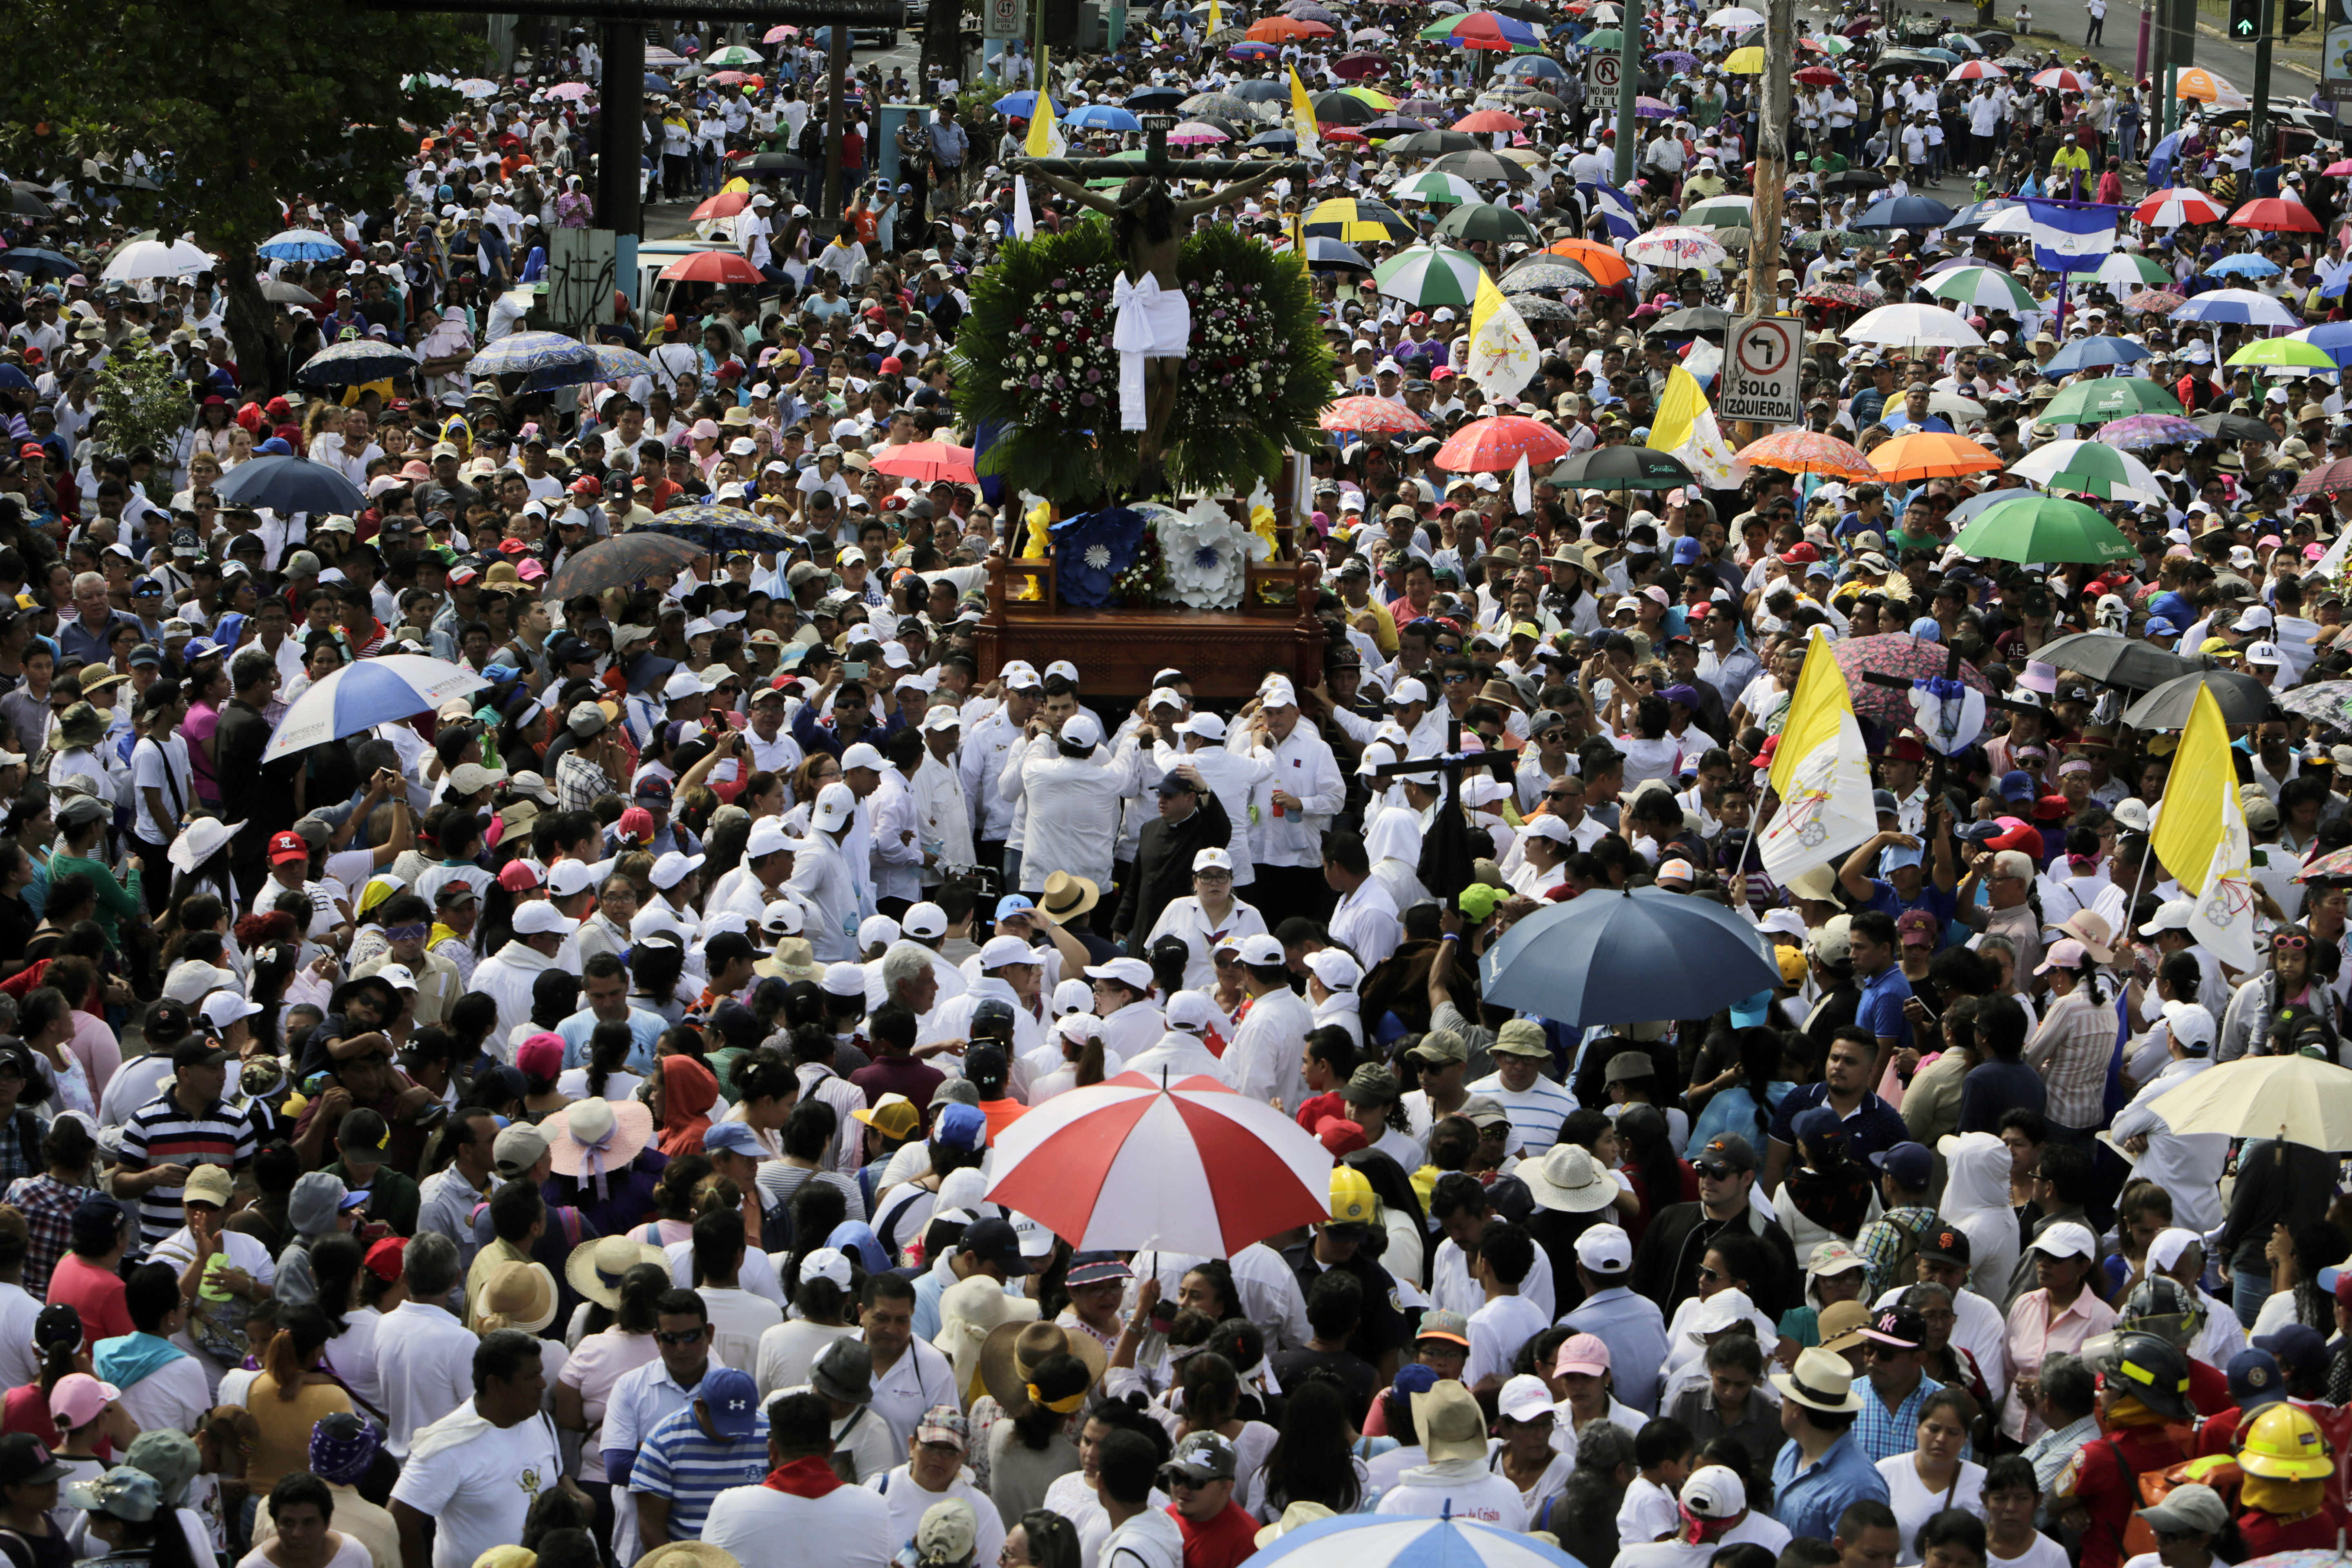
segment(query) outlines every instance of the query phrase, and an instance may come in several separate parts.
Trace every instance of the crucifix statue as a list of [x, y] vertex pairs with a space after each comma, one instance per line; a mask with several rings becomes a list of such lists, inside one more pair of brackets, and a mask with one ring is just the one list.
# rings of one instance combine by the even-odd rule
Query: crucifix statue
[[[1191, 313], [1175, 270], [1183, 238], [1194, 219], [1235, 198], [1249, 195], [1284, 176], [1307, 174], [1307, 164], [1214, 160], [1173, 160], [1168, 154], [1166, 138], [1173, 115], [1143, 116], [1149, 140], [1141, 164], [1108, 160], [1016, 159], [1008, 166], [1014, 173], [1032, 176], [1069, 200], [1111, 218], [1123, 273], [1114, 288], [1114, 348], [1118, 353], [1120, 429], [1140, 433], [1139, 454], [1147, 468], [1156, 464], [1162, 451], [1191, 337]], [[1168, 188], [1170, 178], [1213, 178], [1240, 174], [1244, 176], [1202, 197], [1178, 202]], [[1126, 176], [1116, 198], [1087, 188], [1084, 180]]]

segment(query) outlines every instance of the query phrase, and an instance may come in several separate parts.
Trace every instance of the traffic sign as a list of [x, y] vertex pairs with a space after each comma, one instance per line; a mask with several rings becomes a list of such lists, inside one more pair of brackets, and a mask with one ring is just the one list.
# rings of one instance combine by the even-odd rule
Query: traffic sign
[[982, 37], [992, 39], [1009, 39], [1024, 37], [1025, 18], [1024, 0], [987, 0], [983, 6]]
[[1594, 93], [1613, 93], [1617, 90], [1621, 77], [1622, 58], [1614, 52], [1596, 51], [1591, 57], [1588, 70], [1588, 84]]
[[1719, 417], [1775, 425], [1795, 424], [1802, 418], [1800, 377], [1803, 322], [1795, 317], [1758, 317], [1736, 324], [1728, 337], [1716, 401], [1716, 412]]

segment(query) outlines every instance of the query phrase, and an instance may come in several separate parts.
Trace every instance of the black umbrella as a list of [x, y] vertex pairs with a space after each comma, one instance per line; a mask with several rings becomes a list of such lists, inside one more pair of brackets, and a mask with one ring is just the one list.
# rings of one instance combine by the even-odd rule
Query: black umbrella
[[320, 303], [314, 294], [297, 284], [278, 279], [273, 279], [261, 284], [263, 297], [269, 302], [311, 306]]
[[1649, 329], [1652, 333], [1701, 335], [1718, 334], [1727, 330], [1734, 319], [1728, 312], [1710, 305], [1676, 310], [1654, 321]]
[[1289, 93], [1286, 82], [1267, 79], [1251, 79], [1235, 84], [1227, 89], [1234, 96], [1251, 102], [1288, 102]]
[[1319, 124], [1360, 127], [1381, 117], [1383, 111], [1361, 99], [1341, 91], [1329, 91], [1314, 96], [1309, 101]]
[[2168, 653], [2143, 640], [2099, 632], [2086, 632], [2062, 637], [2036, 650], [2035, 657], [2057, 668], [2074, 670], [2102, 683], [2135, 692], [2146, 692], [2178, 679], [2200, 672], [2200, 661]]
[[2123, 710], [2123, 722], [2137, 730], [2156, 731], [2179, 731], [2185, 728], [2200, 687], [2211, 690], [2225, 721], [2231, 725], [2260, 723], [2273, 709], [2271, 689], [2252, 676], [2229, 670], [2211, 670], [2177, 678], [2155, 688]]
[[257, 456], [229, 472], [215, 488], [218, 500], [285, 514], [298, 512], [317, 514], [356, 513], [368, 506], [366, 495], [341, 469], [296, 456]]
[[1187, 95], [1181, 89], [1172, 87], [1153, 87], [1141, 89], [1123, 100], [1123, 107], [1135, 113], [1172, 111], [1179, 108]]
[[750, 155], [733, 165], [732, 173], [746, 176], [807, 172], [810, 166], [806, 161], [792, 153], [778, 152], [763, 152]]
[[1532, 174], [1525, 165], [1486, 151], [1463, 151], [1447, 153], [1432, 163], [1432, 172], [1449, 173], [1472, 181], [1503, 180], [1514, 184], [1526, 184], [1532, 181]]
[[1410, 157], [1433, 157], [1458, 153], [1477, 151], [1480, 146], [1479, 139], [1472, 133], [1439, 129], [1423, 131], [1404, 136], [1386, 143], [1384, 151]]
[[2194, 416], [2191, 422], [2216, 438], [2236, 441], [2258, 441], [2267, 445], [2276, 445], [2281, 437], [2264, 422], [2243, 416], [2223, 412], [2219, 412]]
[[554, 603], [579, 595], [597, 594], [607, 588], [627, 586], [657, 574], [673, 574], [703, 552], [705, 547], [692, 539], [642, 530], [634, 530], [588, 545], [568, 558], [549, 580], [542, 596]]
[[1580, 489], [1664, 489], [1697, 485], [1696, 478], [1682, 461], [1669, 454], [1642, 446], [1598, 447], [1564, 460], [1549, 475], [1553, 483]]
[[1875, 169], [1849, 169], [1830, 176], [1826, 183], [1828, 189], [1843, 191], [1860, 191], [1885, 188], [1891, 182]]
[[26, 182], [14, 182], [12, 185], [8, 211], [11, 216], [43, 217], [51, 216], [53, 209], [43, 190]]

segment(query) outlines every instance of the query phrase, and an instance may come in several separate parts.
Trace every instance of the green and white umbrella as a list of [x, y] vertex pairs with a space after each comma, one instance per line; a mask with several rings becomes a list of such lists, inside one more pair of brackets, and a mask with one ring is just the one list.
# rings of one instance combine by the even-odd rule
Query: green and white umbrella
[[1455, 206], [1435, 226], [1438, 235], [1456, 240], [1482, 240], [1497, 243], [1539, 244], [1540, 236], [1526, 216], [1511, 207], [1487, 203], [1469, 203]]
[[2307, 369], [2331, 373], [2337, 369], [2335, 360], [2326, 351], [2307, 341], [2290, 337], [2275, 337], [2254, 341], [2232, 353], [2225, 363], [2230, 367], [2246, 366]]
[[2063, 388], [2033, 423], [2038, 426], [2095, 425], [2140, 414], [2166, 414], [2182, 416], [2184, 412], [2177, 397], [2168, 389], [2150, 380], [2134, 377], [2105, 377], [2072, 384]]
[[1483, 269], [1475, 257], [1458, 249], [1418, 244], [1405, 248], [1377, 266], [1373, 274], [1379, 293], [1424, 308], [1442, 306], [1465, 307], [1475, 302]]
[[2029, 496], [1990, 506], [1969, 521], [1953, 542], [1963, 555], [2022, 563], [2084, 563], [2101, 564], [2137, 558], [2137, 547], [2097, 510], [2082, 503], [2057, 498]]
[[2009, 271], [1989, 267], [1958, 268], [1937, 277], [1929, 289], [1933, 297], [1979, 308], [2024, 312], [2039, 308], [2033, 297]]
[[2156, 505], [2168, 504], [2153, 474], [2139, 459], [2121, 448], [2089, 440], [2058, 440], [2037, 447], [2008, 470], [2052, 490], [2090, 493], [2105, 500], [2123, 500]]
[[2144, 256], [2127, 252], [2117, 251], [2110, 254], [2092, 274], [2092, 280], [2113, 289], [2138, 289], [2144, 288], [2169, 289], [2174, 281], [2169, 272]]
[[1685, 210], [1679, 220], [1686, 226], [1714, 229], [1748, 226], [1751, 224], [1753, 198], [1746, 195], [1721, 195], [1703, 201]]
[[758, 52], [738, 44], [718, 50], [709, 58], [706, 63], [710, 66], [722, 68], [740, 68], [761, 66], [765, 63]]
[[1416, 175], [1398, 184], [1391, 194], [1397, 200], [1414, 200], [1448, 206], [1478, 202], [1482, 199], [1477, 188], [1470, 182], [1457, 175], [1444, 173], [1431, 172]]

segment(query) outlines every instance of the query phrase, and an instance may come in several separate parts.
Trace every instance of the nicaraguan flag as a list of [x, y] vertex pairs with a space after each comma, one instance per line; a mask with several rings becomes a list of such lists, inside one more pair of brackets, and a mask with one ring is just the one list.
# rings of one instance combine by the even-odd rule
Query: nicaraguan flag
[[1642, 232], [1641, 223], [1633, 205], [1624, 193], [1604, 183], [1591, 182], [1583, 184], [1579, 188], [1591, 193], [1596, 212], [1604, 218], [1612, 238], [1622, 242], [1633, 239]]
[[2093, 268], [2116, 248], [2118, 216], [2124, 209], [2113, 205], [2036, 198], [2023, 198], [2031, 210], [2035, 263], [2047, 270], [2065, 272]]

